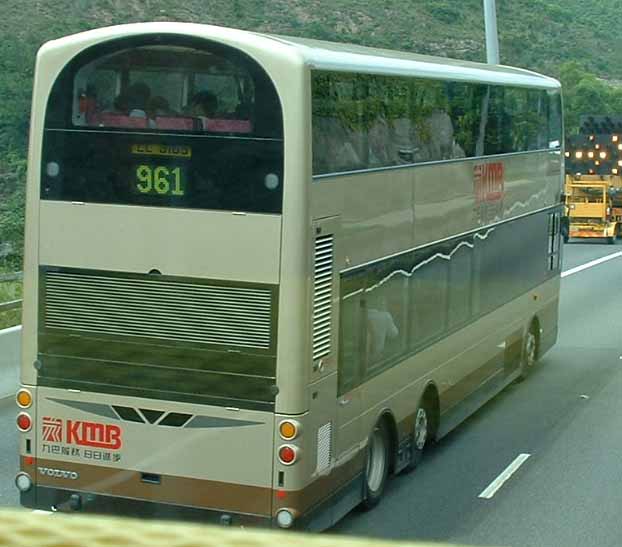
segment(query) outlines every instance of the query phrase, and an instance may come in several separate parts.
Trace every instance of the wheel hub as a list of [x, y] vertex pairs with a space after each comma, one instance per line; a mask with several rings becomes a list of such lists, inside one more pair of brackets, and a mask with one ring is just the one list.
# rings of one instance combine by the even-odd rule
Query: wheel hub
[[418, 450], [423, 450], [424, 447], [427, 440], [428, 432], [428, 422], [426, 410], [422, 408], [419, 408], [416, 415], [415, 422], [415, 428], [414, 437], [415, 445]]
[[536, 356], [536, 339], [535, 335], [530, 331], [527, 335], [525, 350], [525, 355], [526, 363], [528, 367], [532, 367], [534, 365]]

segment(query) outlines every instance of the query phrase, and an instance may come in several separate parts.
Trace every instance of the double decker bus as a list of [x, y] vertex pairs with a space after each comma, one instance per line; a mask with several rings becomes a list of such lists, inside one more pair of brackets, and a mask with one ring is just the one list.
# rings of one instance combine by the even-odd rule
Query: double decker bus
[[563, 169], [560, 86], [556, 81], [525, 70], [192, 24], [150, 23], [112, 27], [73, 35], [44, 45], [37, 56], [30, 137], [24, 286], [22, 387], [18, 393], [21, 471], [16, 478], [23, 506], [58, 511], [109, 512], [288, 528], [325, 529], [358, 505], [369, 509], [380, 501], [389, 475], [416, 468], [427, 445], [445, 434], [512, 381], [524, 376], [556, 340], [560, 273], [559, 232]]

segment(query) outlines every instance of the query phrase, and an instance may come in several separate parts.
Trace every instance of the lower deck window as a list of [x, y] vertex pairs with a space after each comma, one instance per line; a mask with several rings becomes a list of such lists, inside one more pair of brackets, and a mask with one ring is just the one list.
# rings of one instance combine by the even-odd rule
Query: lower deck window
[[546, 237], [550, 233], [550, 216], [560, 214], [544, 212], [502, 224], [471, 235], [421, 249], [345, 273], [341, 279], [340, 394], [344, 393], [409, 355], [415, 353], [522, 295], [559, 272], [558, 254], [550, 253], [560, 245], [550, 238], [559, 238], [559, 233]]

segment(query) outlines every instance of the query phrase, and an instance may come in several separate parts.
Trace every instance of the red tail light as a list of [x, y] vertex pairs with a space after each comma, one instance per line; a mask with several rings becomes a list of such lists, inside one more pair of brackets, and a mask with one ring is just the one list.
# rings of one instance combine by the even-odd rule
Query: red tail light
[[32, 419], [27, 413], [23, 412], [17, 415], [17, 425], [18, 429], [22, 432], [27, 432], [31, 430], [32, 424]]
[[285, 446], [281, 446], [278, 453], [281, 463], [288, 465], [295, 463], [298, 457], [298, 453], [296, 447], [288, 445], [283, 445]]

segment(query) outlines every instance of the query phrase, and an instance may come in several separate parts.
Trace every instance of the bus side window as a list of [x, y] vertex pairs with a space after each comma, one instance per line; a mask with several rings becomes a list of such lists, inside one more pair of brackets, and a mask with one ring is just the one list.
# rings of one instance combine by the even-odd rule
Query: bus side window
[[429, 252], [416, 253], [417, 263], [410, 285], [410, 298], [412, 309], [412, 318], [410, 326], [411, 346], [417, 347], [441, 335], [447, 329], [448, 285], [448, 262], [438, 253], [428, 256]]
[[400, 335], [401, 331], [398, 327], [393, 313], [389, 309], [386, 298], [382, 295], [375, 295], [370, 297], [366, 307], [367, 315], [367, 353], [369, 366], [373, 366], [381, 362], [387, 357], [394, 353], [394, 343]]
[[320, 74], [313, 79], [313, 120], [314, 174], [333, 173], [361, 169], [367, 166], [362, 160], [362, 152], [367, 145], [367, 133], [363, 131], [360, 116], [364, 102], [359, 96], [365, 80], [361, 77], [360, 81], [349, 75]]
[[366, 335], [367, 375], [372, 374], [383, 368], [391, 365], [396, 357], [405, 353], [406, 349], [409, 299], [408, 298], [408, 267], [405, 259], [392, 259], [374, 267], [370, 273], [370, 285], [365, 293], [366, 305]]
[[465, 323], [471, 318], [472, 312], [472, 304], [473, 254], [473, 245], [469, 246], [467, 241], [463, 241], [458, 244], [453, 252], [449, 265], [449, 328], [457, 327]]
[[558, 91], [550, 91], [546, 93], [549, 105], [548, 110], [548, 147], [553, 149], [561, 147], [562, 137], [562, 112], [560, 95]]
[[338, 389], [340, 395], [347, 393], [359, 385], [363, 366], [365, 338], [364, 332], [365, 318], [365, 306], [360, 291], [355, 291], [349, 294], [342, 294], [340, 316], [340, 347]]

